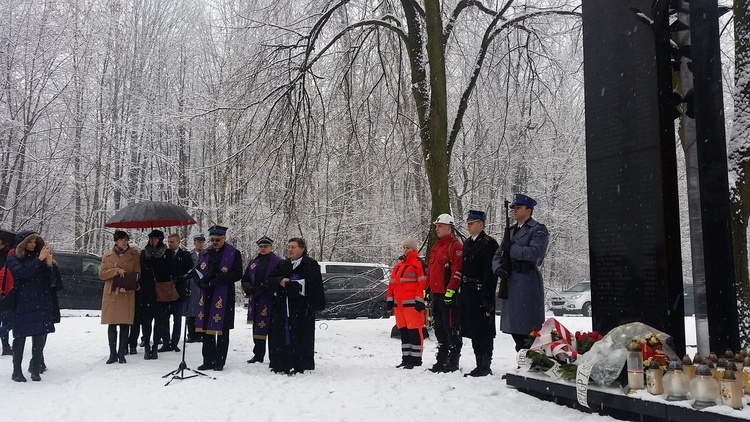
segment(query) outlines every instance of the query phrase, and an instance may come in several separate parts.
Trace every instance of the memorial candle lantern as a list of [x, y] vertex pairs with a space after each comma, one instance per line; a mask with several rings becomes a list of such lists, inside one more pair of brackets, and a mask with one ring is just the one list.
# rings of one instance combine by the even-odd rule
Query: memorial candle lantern
[[649, 393], [655, 395], [660, 395], [664, 393], [663, 380], [663, 374], [658, 361], [656, 359], [652, 359], [646, 372], [646, 388]]
[[682, 364], [682, 370], [687, 377], [688, 379], [692, 379], [695, 375], [695, 374], [697, 367], [692, 362], [688, 355], [687, 354], [683, 357]]
[[705, 358], [703, 364], [707, 366], [708, 370], [710, 371], [712, 375], [717, 381], [719, 380], [718, 375], [718, 371], [715, 366], [713, 362], [710, 358]]
[[667, 396], [667, 401], [679, 401], [688, 399], [687, 395], [689, 391], [690, 380], [684, 372], [682, 364], [679, 361], [675, 360], [670, 362], [669, 368], [663, 379], [663, 386]]
[[[739, 373], [742, 374], [742, 370], [745, 366], [745, 363], [743, 359], [742, 360], [742, 355], [738, 353], [734, 353], [734, 365]], [[737, 375], [736, 373], [735, 376]]]
[[717, 365], [718, 361], [718, 357], [716, 353], [712, 352], [711, 352], [708, 357], [715, 367]]
[[641, 348], [638, 340], [634, 339], [630, 342], [628, 348], [627, 363], [628, 381], [629, 393], [632, 393], [640, 389], [644, 389], [644, 379], [643, 360]]
[[718, 362], [716, 366], [716, 370], [714, 373], [712, 370], [717, 381], [721, 382], [722, 379], [727, 366], [727, 362], [726, 358], [722, 357], [718, 359]]
[[742, 376], [744, 387], [745, 394], [750, 395], [750, 356], [745, 356], [743, 363], [743, 369]]
[[720, 387], [718, 381], [716, 381], [707, 365], [700, 365], [697, 370], [695, 378], [692, 379], [690, 383], [690, 393], [695, 400], [692, 406], [697, 409], [701, 409], [716, 405], [716, 401], [720, 395]]
[[742, 409], [743, 405], [742, 398], [742, 386], [735, 376], [735, 372], [728, 368], [725, 371], [724, 376], [721, 382], [721, 396], [722, 404], [729, 406], [735, 409]]

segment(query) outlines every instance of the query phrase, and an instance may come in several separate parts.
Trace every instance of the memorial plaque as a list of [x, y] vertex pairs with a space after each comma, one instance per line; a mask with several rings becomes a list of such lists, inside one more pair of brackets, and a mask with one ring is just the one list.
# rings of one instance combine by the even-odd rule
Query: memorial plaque
[[654, 34], [647, 25], [637, 20], [633, 8], [650, 13], [652, 2], [648, 0], [611, 1], [583, 0], [583, 6], [588, 206], [593, 328], [604, 333], [623, 323], [639, 321], [672, 335], [679, 354], [685, 351], [682, 279], [675, 146], [673, 121], [666, 115], [663, 100], [660, 108], [660, 94], [671, 93], [671, 80], [658, 77], [665, 68], [664, 58], [668, 74], [669, 56], [664, 57], [656, 47]]

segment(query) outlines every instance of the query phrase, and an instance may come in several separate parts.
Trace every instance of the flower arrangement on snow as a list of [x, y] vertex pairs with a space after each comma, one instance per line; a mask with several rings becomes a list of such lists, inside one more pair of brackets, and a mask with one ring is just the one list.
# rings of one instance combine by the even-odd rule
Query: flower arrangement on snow
[[595, 331], [570, 333], [556, 318], [549, 318], [538, 331], [532, 331], [527, 341], [528, 350], [520, 351], [517, 359], [519, 366], [525, 366], [532, 370], [542, 371], [555, 378], [561, 378], [571, 381], [575, 380], [578, 367], [585, 364], [591, 366], [590, 378], [600, 386], [610, 386], [618, 377], [624, 368], [627, 358], [627, 347], [632, 339], [639, 339], [646, 367], [655, 358], [665, 370], [668, 361], [677, 359], [671, 337], [645, 324], [636, 322], [618, 326], [603, 336]]

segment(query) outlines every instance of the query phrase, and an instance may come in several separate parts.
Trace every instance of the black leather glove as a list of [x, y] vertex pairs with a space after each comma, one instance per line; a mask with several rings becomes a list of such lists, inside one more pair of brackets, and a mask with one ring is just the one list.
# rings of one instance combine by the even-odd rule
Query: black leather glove
[[209, 282], [208, 282], [207, 278], [203, 277], [198, 283], [201, 288], [207, 289], [209, 286]]
[[191, 295], [191, 291], [190, 287], [187, 287], [184, 292], [183, 297], [190, 297]]
[[255, 289], [250, 282], [242, 282], [241, 285], [243, 290], [247, 296], [251, 296], [255, 294]]
[[509, 275], [507, 271], [505, 271], [502, 267], [498, 267], [494, 272], [494, 275], [498, 277], [499, 278], [507, 279]]
[[394, 306], [394, 302], [392, 301], [386, 301], [386, 311], [391, 312], [393, 310]]
[[425, 302], [421, 301], [416, 301], [415, 306], [415, 310], [418, 312], [424, 311], [426, 308]]
[[217, 286], [215, 285], [219, 284], [219, 278], [217, 277], [214, 278], [208, 281], [208, 286], [210, 287]]

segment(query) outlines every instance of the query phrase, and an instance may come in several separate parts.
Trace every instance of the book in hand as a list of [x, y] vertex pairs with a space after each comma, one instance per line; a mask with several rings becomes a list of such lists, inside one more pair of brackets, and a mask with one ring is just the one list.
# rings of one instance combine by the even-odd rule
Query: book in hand
[[122, 288], [126, 290], [136, 290], [140, 274], [141, 273], [135, 272], [125, 272], [123, 276], [117, 275], [113, 279], [113, 284], [112, 289], [114, 290]]

